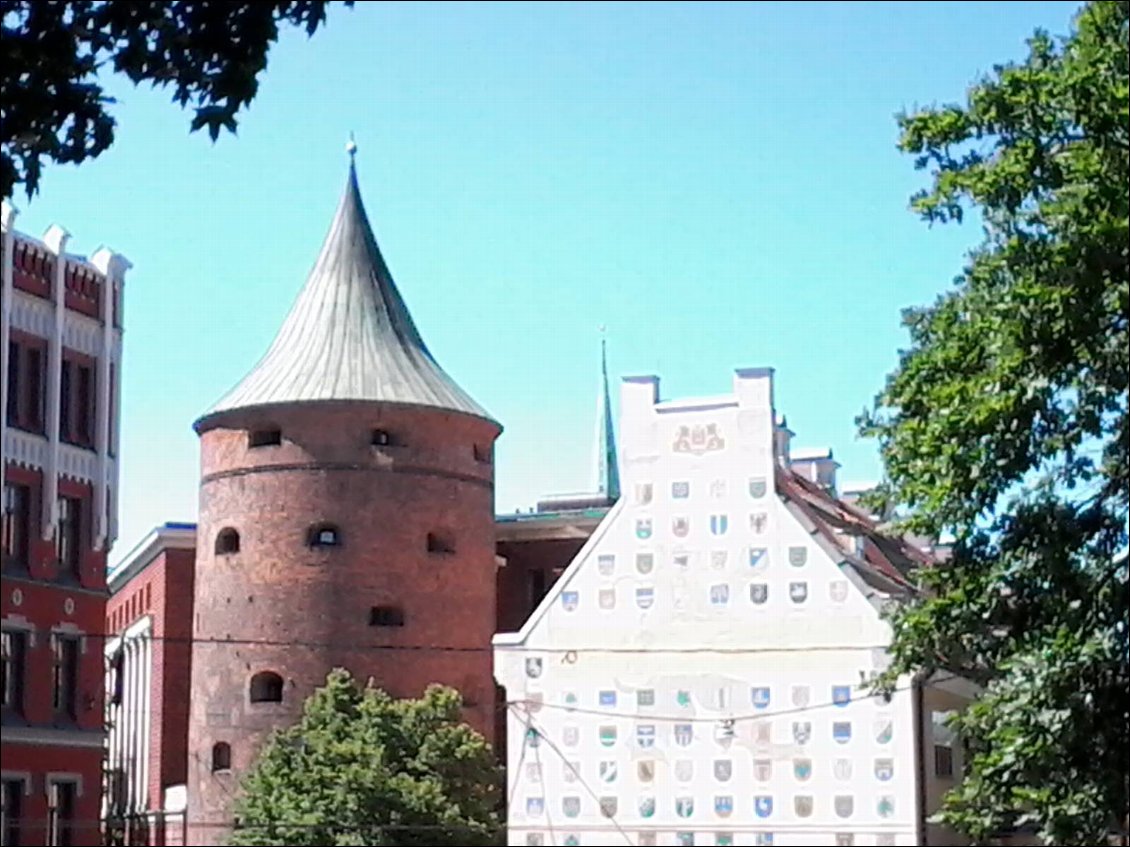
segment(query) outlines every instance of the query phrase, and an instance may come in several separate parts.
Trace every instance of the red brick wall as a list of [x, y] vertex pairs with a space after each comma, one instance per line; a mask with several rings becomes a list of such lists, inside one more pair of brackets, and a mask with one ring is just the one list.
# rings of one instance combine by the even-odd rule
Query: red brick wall
[[75, 816], [76, 828], [73, 843], [77, 845], [101, 845], [101, 778], [102, 750], [97, 748], [89, 749], [62, 748], [5, 743], [3, 750], [3, 770], [31, 772], [32, 776], [31, 792], [23, 797], [22, 817], [25, 821], [20, 844], [32, 847], [47, 844], [48, 799], [45, 775], [51, 773], [77, 774], [81, 776], [82, 791], [76, 802]]
[[[432, 410], [364, 404], [316, 404], [274, 410], [270, 419], [251, 412], [233, 413], [202, 434], [202, 480], [198, 532], [188, 780], [190, 843], [207, 845], [224, 836], [218, 829], [191, 827], [192, 821], [229, 822], [231, 794], [271, 729], [294, 722], [305, 699], [333, 667], [346, 666], [361, 680], [371, 677], [394, 696], [416, 696], [432, 681], [459, 687], [468, 702], [465, 718], [490, 738], [494, 731], [494, 695], [490, 645], [495, 623], [493, 466], [475, 460], [474, 445], [491, 446], [498, 427], [480, 419]], [[265, 669], [281, 674], [285, 685], [282, 704], [249, 704], [247, 686], [252, 675]], [[339, 526], [343, 542], [340, 548], [312, 549], [306, 545], [308, 528], [325, 520]], [[403, 628], [370, 627], [370, 607], [387, 604], [402, 607], [406, 618]], [[248, 449], [246, 428], [282, 427], [281, 446]], [[232, 744], [233, 774], [212, 774], [209, 751], [218, 740]], [[240, 553], [215, 555], [215, 536], [227, 526], [241, 533]], [[427, 533], [440, 532], [455, 541], [454, 554], [428, 553]], [[400, 446], [371, 447], [371, 430], [385, 428]], [[413, 646], [457, 648], [448, 651], [391, 649]]]

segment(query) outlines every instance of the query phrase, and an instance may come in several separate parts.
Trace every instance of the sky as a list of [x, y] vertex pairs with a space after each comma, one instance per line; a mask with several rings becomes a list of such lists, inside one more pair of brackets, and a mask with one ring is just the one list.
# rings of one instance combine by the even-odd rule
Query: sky
[[80, 166], [49, 166], [34, 201], [17, 194], [18, 229], [37, 236], [57, 221], [73, 234], [69, 250], [88, 255], [105, 243], [134, 263], [126, 282], [119, 540], [110, 561], [116, 561], [157, 524], [196, 518], [199, 451], [191, 423], [245, 374], [265, 351], [312, 266], [346, 181], [348, 133], [356, 137], [359, 182], [379, 243], [419, 328], [438, 363], [505, 426], [497, 447], [496, 510], [528, 509], [543, 494], [587, 489], [591, 485], [601, 326], [605, 325], [611, 376], [657, 374], [663, 399], [727, 393], [735, 367], [773, 366], [777, 410], [787, 415], [796, 447], [832, 447], [844, 480], [875, 480], [882, 474], [875, 444], [857, 438], [855, 418], [873, 399], [907, 341], [900, 310], [929, 302], [950, 285], [980, 233], [975, 226], [930, 228], [906, 209], [909, 196], [929, 181], [896, 146], [898, 112], [962, 99], [968, 86], [995, 64], [1024, 56], [1024, 39], [1037, 27], [1065, 34], [1077, 2], [366, 4], [331, 9], [326, 27], [310, 39], [295, 31], [282, 36], [237, 134], [212, 143], [163, 92], [112, 83], [119, 137], [109, 152]]

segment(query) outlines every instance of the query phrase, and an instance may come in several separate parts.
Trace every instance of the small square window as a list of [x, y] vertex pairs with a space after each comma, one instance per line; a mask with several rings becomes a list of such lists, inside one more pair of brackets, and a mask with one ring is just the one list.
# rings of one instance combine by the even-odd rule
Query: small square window
[[249, 448], [257, 448], [269, 446], [277, 446], [281, 444], [281, 430], [277, 428], [254, 430], [249, 433], [248, 444]]
[[378, 428], [373, 430], [371, 434], [371, 444], [374, 446], [393, 446], [395, 443], [393, 436], [388, 430]]
[[400, 607], [392, 606], [375, 606], [370, 608], [369, 625], [379, 627], [400, 627], [404, 626], [404, 615], [403, 611]]

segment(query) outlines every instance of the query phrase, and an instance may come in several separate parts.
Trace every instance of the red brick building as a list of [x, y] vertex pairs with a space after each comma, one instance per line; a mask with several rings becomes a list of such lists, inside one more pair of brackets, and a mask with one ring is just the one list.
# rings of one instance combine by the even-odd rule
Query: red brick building
[[3, 818], [0, 824], [4, 845], [60, 845], [97, 843], [99, 836], [104, 734], [102, 639], [106, 602], [105, 557], [116, 536], [118, 380], [121, 360], [122, 286], [128, 262], [106, 249], [99, 250], [89, 259], [65, 252], [69, 233], [53, 225], [41, 241], [14, 231], [15, 210], [5, 202], [2, 217], [2, 296], [0, 300], [0, 407], [2, 507], [2, 601], [3, 677], [2, 736]]

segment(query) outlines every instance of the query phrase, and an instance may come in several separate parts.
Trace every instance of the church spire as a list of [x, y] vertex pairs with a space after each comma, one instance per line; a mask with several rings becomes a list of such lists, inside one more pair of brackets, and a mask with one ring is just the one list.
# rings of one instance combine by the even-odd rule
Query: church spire
[[617, 453], [607, 365], [606, 342], [603, 325], [601, 330], [601, 388], [598, 400], [597, 433], [596, 438], [598, 491], [614, 503], [620, 497], [620, 484]]

